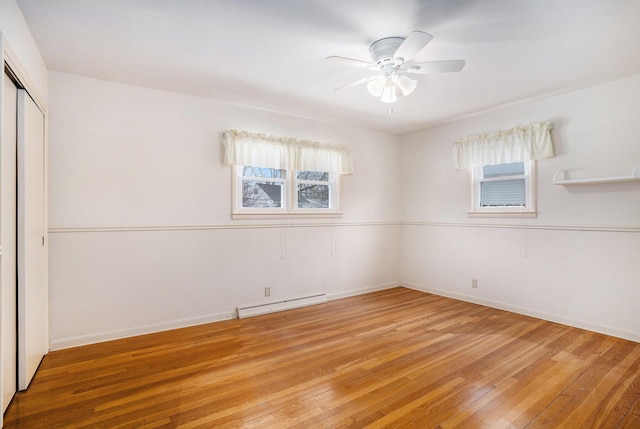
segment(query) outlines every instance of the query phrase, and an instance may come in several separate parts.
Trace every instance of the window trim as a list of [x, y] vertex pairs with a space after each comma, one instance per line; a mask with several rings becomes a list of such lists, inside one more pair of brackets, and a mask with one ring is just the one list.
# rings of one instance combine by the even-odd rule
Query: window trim
[[[297, 188], [299, 181], [296, 176], [296, 170], [288, 170], [284, 169], [286, 178], [274, 180], [283, 183], [283, 200], [280, 208], [246, 208], [242, 207], [242, 173], [243, 165], [234, 165], [232, 169], [232, 219], [289, 219], [302, 218], [309, 219], [313, 218], [317, 219], [322, 218], [341, 218], [343, 213], [339, 210], [340, 194], [340, 174], [329, 172], [329, 179], [326, 183], [318, 181], [317, 183], [330, 186], [330, 196], [332, 200], [333, 207], [329, 208], [303, 209], [297, 207], [298, 201]], [[266, 177], [264, 181], [269, 181], [272, 179]], [[303, 180], [302, 183], [313, 182]]]
[[526, 203], [525, 207], [511, 207], [507, 206], [497, 207], [480, 207], [480, 190], [482, 166], [471, 169], [470, 180], [470, 209], [467, 213], [468, 217], [509, 217], [532, 218], [537, 217], [536, 202], [536, 164], [534, 159], [529, 161], [523, 161], [525, 166], [525, 174], [517, 176], [507, 176], [510, 178], [525, 178], [525, 187]]

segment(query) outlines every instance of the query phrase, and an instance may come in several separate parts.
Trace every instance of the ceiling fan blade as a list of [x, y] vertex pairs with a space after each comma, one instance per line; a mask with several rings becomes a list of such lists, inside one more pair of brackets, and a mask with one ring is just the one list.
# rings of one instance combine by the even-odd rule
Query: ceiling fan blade
[[433, 35], [420, 31], [416, 30], [411, 32], [398, 48], [393, 56], [396, 58], [402, 58], [406, 62], [412, 59], [419, 52], [433, 39]]
[[334, 90], [337, 91], [344, 89], [350, 88], [364, 84], [374, 80], [378, 78], [378, 76], [370, 76], [365, 78], [364, 78], [351, 83], [337, 88]]
[[325, 58], [325, 60], [335, 63], [345, 64], [351, 66], [366, 68], [376, 68], [374, 64], [367, 62], [355, 59], [338, 56], [330, 56]]
[[405, 70], [410, 73], [425, 74], [436, 73], [459, 72], [464, 68], [465, 64], [465, 60], [458, 59], [456, 60], [451, 60], [435, 61], [425, 62], [413, 64]]

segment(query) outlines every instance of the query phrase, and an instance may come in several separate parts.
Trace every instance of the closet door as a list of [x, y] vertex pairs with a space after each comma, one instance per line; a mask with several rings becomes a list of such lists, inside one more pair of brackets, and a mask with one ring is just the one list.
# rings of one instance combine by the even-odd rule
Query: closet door
[[1, 199], [0, 230], [2, 249], [0, 257], [0, 274], [2, 311], [1, 329], [2, 335], [2, 412], [6, 410], [17, 389], [17, 312], [16, 233], [16, 167], [17, 123], [17, 87], [5, 72], [4, 77], [4, 85], [2, 113], [3, 118], [2, 139], [3, 144], [0, 153], [2, 176], [0, 189]]
[[47, 291], [45, 237], [45, 183], [44, 170], [45, 166], [44, 151], [44, 115], [26, 92], [19, 88], [18, 93], [18, 389], [23, 390], [27, 388], [44, 355], [48, 352], [48, 295]]

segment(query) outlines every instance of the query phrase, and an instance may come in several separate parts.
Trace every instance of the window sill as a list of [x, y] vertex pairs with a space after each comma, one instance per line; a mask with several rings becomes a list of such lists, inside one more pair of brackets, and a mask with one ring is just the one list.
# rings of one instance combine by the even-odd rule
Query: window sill
[[271, 219], [320, 219], [341, 218], [343, 214], [342, 212], [337, 212], [333, 211], [331, 212], [320, 212], [298, 213], [270, 213], [266, 212], [258, 213], [254, 212], [250, 213], [246, 212], [240, 212], [232, 213], [232, 220], [248, 220]]
[[533, 211], [504, 211], [497, 210], [493, 211], [471, 211], [467, 212], [467, 217], [488, 218], [492, 217], [497, 218], [510, 218], [508, 217], [517, 218], [537, 218], [537, 212]]

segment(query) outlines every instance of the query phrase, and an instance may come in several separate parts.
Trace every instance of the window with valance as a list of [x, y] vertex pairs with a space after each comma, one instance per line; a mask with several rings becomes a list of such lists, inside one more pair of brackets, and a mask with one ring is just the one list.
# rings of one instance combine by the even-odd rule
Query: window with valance
[[286, 217], [301, 215], [326, 216], [336, 216], [340, 214], [338, 208], [339, 181], [340, 175], [353, 173], [352, 153], [349, 147], [325, 143], [259, 134], [249, 133], [245, 131], [228, 130], [223, 133], [225, 148], [225, 163], [234, 166], [233, 187], [233, 218], [239, 218], [270, 215]]
[[472, 198], [470, 215], [506, 215], [511, 214], [535, 216], [536, 212], [535, 187], [535, 161], [554, 156], [551, 134], [551, 122], [544, 122], [483, 134], [471, 135], [456, 141], [453, 148], [454, 167], [458, 169], [469, 169], [472, 173]]

